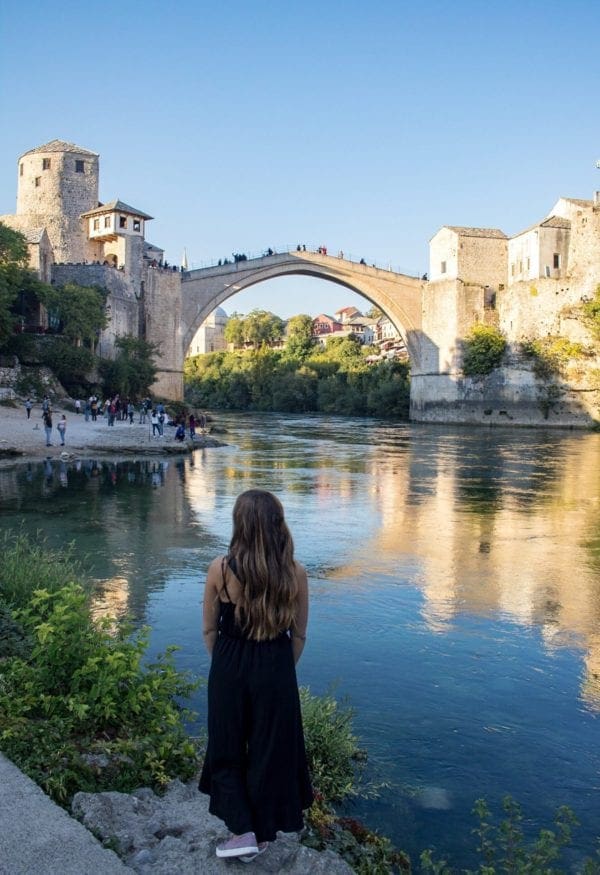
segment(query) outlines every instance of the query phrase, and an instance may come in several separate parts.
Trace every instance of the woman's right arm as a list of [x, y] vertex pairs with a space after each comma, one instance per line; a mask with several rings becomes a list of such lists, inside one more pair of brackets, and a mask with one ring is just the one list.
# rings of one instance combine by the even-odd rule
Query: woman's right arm
[[221, 576], [221, 567], [222, 557], [217, 557], [209, 567], [205, 584], [203, 604], [203, 634], [204, 644], [211, 655], [217, 638], [217, 634], [219, 615], [219, 587]]

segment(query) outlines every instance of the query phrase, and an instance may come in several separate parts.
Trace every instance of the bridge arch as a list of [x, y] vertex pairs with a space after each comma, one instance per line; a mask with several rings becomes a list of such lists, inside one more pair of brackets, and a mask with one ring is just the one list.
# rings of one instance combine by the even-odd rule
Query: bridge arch
[[182, 311], [181, 328], [182, 358], [186, 355], [197, 329], [214, 309], [236, 294], [254, 285], [284, 276], [304, 275], [336, 283], [360, 295], [382, 310], [394, 324], [405, 342], [413, 366], [420, 370], [421, 356], [422, 280], [336, 257], [306, 252], [287, 252], [245, 261], [187, 272], [182, 279]]

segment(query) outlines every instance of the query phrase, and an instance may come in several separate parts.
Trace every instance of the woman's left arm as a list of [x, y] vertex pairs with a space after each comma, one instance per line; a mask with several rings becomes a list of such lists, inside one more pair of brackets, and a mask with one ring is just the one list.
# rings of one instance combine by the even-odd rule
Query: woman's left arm
[[298, 601], [296, 614], [291, 632], [292, 636], [292, 648], [294, 657], [294, 661], [297, 665], [305, 645], [308, 619], [309, 602], [308, 597], [308, 587], [306, 571], [302, 565], [297, 564]]

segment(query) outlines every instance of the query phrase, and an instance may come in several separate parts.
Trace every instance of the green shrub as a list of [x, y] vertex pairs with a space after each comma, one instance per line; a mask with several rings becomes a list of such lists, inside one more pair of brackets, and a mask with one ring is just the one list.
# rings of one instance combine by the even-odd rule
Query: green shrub
[[153, 665], [142, 664], [148, 644], [148, 629], [133, 634], [131, 627], [105, 620], [96, 625], [90, 617], [88, 597], [80, 585], [71, 583], [55, 591], [36, 590], [26, 607], [13, 615], [33, 644], [27, 660], [14, 656], [2, 661], [0, 693], [0, 749], [57, 801], [65, 804], [77, 790], [98, 791], [104, 789], [130, 791], [141, 785], [162, 786], [175, 777], [190, 778], [197, 768], [196, 749], [184, 730], [184, 714], [176, 700], [188, 696], [194, 686], [175, 669], [171, 649]]
[[[513, 873], [517, 875], [560, 875], [566, 868], [554, 868], [554, 863], [560, 859], [562, 848], [570, 844], [572, 829], [577, 823], [572, 811], [564, 806], [557, 810], [554, 823], [555, 829], [541, 829], [536, 839], [529, 843], [525, 840], [522, 827], [523, 815], [518, 803], [507, 795], [502, 804], [505, 817], [498, 824], [494, 823], [487, 803], [482, 798], [476, 801], [473, 812], [479, 818], [479, 825], [473, 832], [477, 839], [478, 868], [474, 871], [486, 875], [498, 873]], [[431, 849], [421, 853], [421, 871], [438, 875], [451, 875], [454, 871], [445, 860], [435, 860]], [[589, 859], [584, 865], [584, 872], [591, 873], [600, 871], [595, 862]], [[469, 875], [473, 870], [462, 870]]]
[[74, 555], [74, 549], [72, 545], [65, 550], [53, 550], [41, 536], [34, 542], [24, 534], [7, 531], [2, 536], [0, 543], [0, 600], [13, 609], [24, 608], [29, 602], [34, 590], [43, 589], [51, 593], [59, 589], [68, 583], [81, 578], [82, 570]]
[[502, 333], [496, 327], [482, 324], [477, 324], [472, 327], [462, 342], [463, 350], [463, 364], [462, 369], [465, 376], [470, 377], [482, 377], [488, 375], [496, 368], [500, 366], [506, 347], [506, 341]]
[[589, 355], [589, 351], [580, 343], [571, 341], [565, 337], [557, 336], [550, 336], [546, 337], [527, 340], [521, 343], [521, 352], [532, 364], [532, 368], [536, 377], [541, 380], [550, 380], [559, 375], [564, 375], [567, 365], [574, 360], [579, 360]]
[[582, 311], [585, 323], [596, 341], [600, 341], [600, 283], [596, 288], [594, 296], [592, 300], [584, 303], [582, 306]]

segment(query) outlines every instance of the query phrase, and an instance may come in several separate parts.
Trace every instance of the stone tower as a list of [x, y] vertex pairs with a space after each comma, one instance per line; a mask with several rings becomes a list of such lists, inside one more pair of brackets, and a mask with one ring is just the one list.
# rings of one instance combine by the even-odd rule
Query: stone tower
[[54, 140], [24, 153], [18, 160], [17, 217], [29, 227], [45, 227], [54, 251], [54, 262], [77, 263], [97, 258], [97, 246], [88, 239], [86, 223], [81, 219], [81, 214], [98, 207], [99, 169], [99, 155], [67, 142]]

